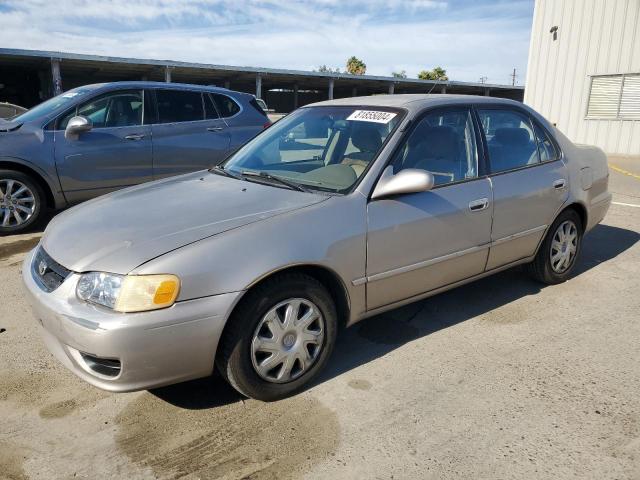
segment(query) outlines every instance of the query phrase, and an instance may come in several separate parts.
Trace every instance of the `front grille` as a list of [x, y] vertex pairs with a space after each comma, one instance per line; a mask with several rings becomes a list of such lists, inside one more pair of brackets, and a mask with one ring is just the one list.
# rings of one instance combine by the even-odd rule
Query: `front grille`
[[51, 292], [58, 288], [71, 273], [72, 272], [56, 262], [45, 252], [43, 248], [39, 248], [34, 257], [32, 264], [32, 273], [38, 284], [44, 291]]

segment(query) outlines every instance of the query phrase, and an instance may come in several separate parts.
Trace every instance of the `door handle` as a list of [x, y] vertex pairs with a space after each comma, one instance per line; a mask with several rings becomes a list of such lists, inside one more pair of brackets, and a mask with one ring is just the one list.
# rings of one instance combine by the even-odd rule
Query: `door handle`
[[146, 136], [143, 134], [131, 134], [124, 137], [124, 138], [128, 140], [140, 140], [144, 138]]
[[566, 185], [566, 183], [565, 179], [559, 179], [555, 181], [554, 180], [553, 186], [555, 189], [560, 190], [564, 189]]
[[219, 132], [223, 130], [223, 127], [219, 126], [214, 126], [216, 127], [209, 127], [208, 126], [207, 131], [212, 132]]
[[487, 208], [489, 204], [489, 202], [488, 198], [483, 198], [469, 202], [469, 209], [474, 212], [479, 211], [481, 211]]

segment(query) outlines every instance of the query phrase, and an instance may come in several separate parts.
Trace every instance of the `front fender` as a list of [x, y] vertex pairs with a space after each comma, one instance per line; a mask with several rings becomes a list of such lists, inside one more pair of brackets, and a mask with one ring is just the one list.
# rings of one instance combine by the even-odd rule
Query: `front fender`
[[286, 268], [298, 266], [319, 266], [334, 272], [341, 280], [347, 291], [351, 304], [352, 317], [365, 312], [365, 285], [353, 285], [353, 280], [364, 276], [366, 265], [366, 199], [357, 193], [348, 196], [338, 197], [296, 211], [257, 222], [196, 242], [163, 255], [144, 264], [133, 270], [130, 274], [170, 273], [178, 275], [182, 283], [179, 301], [232, 292], [245, 291], [261, 279]]

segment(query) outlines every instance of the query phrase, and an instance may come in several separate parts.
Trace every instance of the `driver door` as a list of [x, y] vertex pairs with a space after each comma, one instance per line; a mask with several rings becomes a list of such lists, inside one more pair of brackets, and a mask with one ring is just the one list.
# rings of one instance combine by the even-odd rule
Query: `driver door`
[[477, 129], [469, 108], [456, 108], [429, 112], [419, 120], [405, 143], [392, 160], [394, 173], [407, 168], [423, 169], [433, 173], [436, 185], [429, 191], [402, 195], [370, 201], [368, 205], [367, 306], [369, 310], [410, 298], [484, 272], [491, 237], [492, 193], [490, 180], [478, 176], [478, 151], [476, 139]]
[[[69, 203], [77, 203], [128, 186], [148, 181], [153, 178], [151, 133], [149, 127], [144, 125], [145, 97], [142, 90], [122, 90], [103, 94], [90, 100], [68, 112], [58, 120], [55, 133], [55, 161], [62, 188]], [[93, 127], [90, 131], [78, 135], [74, 138], [66, 139], [64, 130], [69, 119], [77, 115], [85, 116], [92, 121]]]

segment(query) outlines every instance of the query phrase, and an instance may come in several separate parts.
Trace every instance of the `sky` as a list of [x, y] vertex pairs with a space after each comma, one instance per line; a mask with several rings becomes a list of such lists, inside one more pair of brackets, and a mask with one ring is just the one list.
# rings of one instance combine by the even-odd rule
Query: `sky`
[[366, 62], [368, 75], [386, 75], [403, 70], [411, 77], [416, 77], [419, 71], [439, 66], [445, 68], [451, 80], [475, 82], [486, 76], [486, 83], [509, 84], [514, 67], [517, 71], [516, 84], [524, 85], [534, 0], [302, 0], [298, 1], [250, 0], [0, 0], [0, 47], [232, 65], [310, 70], [322, 65], [343, 70], [348, 57], [354, 55]]

